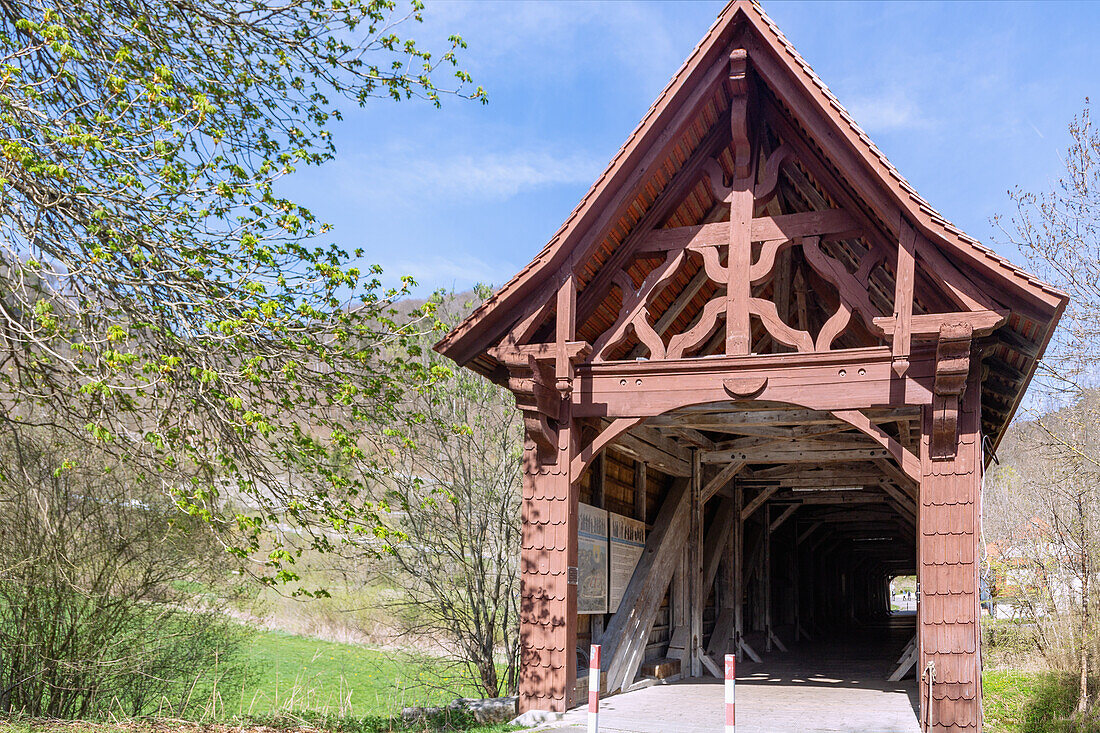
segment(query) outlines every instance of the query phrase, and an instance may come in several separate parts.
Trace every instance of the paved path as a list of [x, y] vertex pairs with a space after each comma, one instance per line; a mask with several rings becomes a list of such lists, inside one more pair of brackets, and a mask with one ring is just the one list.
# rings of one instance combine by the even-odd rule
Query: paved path
[[[789, 654], [771, 653], [760, 664], [744, 663], [738, 666], [737, 699], [737, 733], [918, 733], [916, 686], [912, 678], [899, 683], [885, 682], [891, 662], [897, 657], [905, 640], [895, 635], [890, 639], [850, 639], [844, 643], [806, 644]], [[722, 731], [724, 722], [723, 685], [716, 679], [708, 678], [649, 687], [601, 700], [600, 733], [697, 733]], [[585, 731], [586, 711], [582, 707], [567, 713], [562, 721], [542, 730], [567, 732]]]

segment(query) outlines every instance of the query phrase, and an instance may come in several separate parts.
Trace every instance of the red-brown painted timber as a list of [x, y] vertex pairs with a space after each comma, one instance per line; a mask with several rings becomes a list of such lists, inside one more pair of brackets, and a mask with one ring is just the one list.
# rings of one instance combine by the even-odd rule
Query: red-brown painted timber
[[[935, 683], [932, 690], [931, 729], [937, 733], [981, 731], [981, 681], [979, 608], [978, 545], [980, 495], [983, 466], [979, 422], [981, 385], [972, 370], [959, 417], [958, 443], [953, 458], [936, 460], [931, 453], [931, 408], [925, 411], [921, 461], [924, 475], [921, 482], [918, 525], [919, 639], [919, 673], [927, 669], [930, 662], [935, 664]], [[922, 720], [928, 720], [926, 680], [921, 681]]]

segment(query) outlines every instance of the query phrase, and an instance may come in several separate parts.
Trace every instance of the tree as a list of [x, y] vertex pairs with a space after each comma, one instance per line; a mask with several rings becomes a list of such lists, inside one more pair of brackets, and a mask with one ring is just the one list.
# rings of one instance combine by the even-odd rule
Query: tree
[[[384, 484], [384, 500], [395, 508], [385, 544], [393, 565], [387, 579], [403, 592], [397, 602], [408, 631], [439, 640], [466, 677], [488, 697], [515, 692], [519, 665], [518, 606], [519, 517], [521, 490], [519, 467], [522, 449], [522, 424], [511, 393], [468, 370], [462, 370], [433, 389], [418, 393], [410, 408], [421, 416], [412, 433], [413, 441], [396, 447], [392, 467]], [[424, 361], [430, 369], [441, 357], [425, 349]], [[454, 323], [456, 314], [443, 312], [441, 316]], [[444, 306], [457, 304], [453, 297]]]
[[463, 39], [452, 35], [448, 51], [436, 57], [397, 33], [403, 21], [420, 22], [422, 3], [413, 0], [406, 15], [398, 14], [394, 0], [295, 0], [239, 4], [222, 0], [116, 3], [97, 0], [73, 4], [18, 0], [0, 5], [0, 114], [5, 130], [0, 146], [0, 387], [5, 405], [0, 418], [14, 429], [47, 425], [90, 449], [73, 453], [74, 462], [106, 452], [158, 479], [182, 509], [222, 529], [230, 549], [242, 557], [266, 552], [263, 578], [293, 580], [287, 525], [325, 551], [343, 534], [377, 532], [382, 522], [362, 490], [379, 472], [375, 446], [383, 433], [405, 428], [399, 406], [406, 389], [431, 380], [430, 370], [407, 353], [431, 318], [427, 309], [398, 323], [390, 306], [408, 287], [382, 288], [378, 268], [353, 266], [360, 253], [314, 244], [329, 231], [306, 209], [279, 195], [276, 184], [299, 165], [320, 165], [336, 153], [328, 123], [340, 119], [340, 104], [418, 98], [440, 104], [433, 73], [454, 68], [453, 93], [485, 102], [485, 95], [456, 64]]
[[[1038, 382], [1043, 391], [1045, 411], [1033, 410], [1033, 428], [1028, 435], [1036, 451], [1027, 484], [1043, 512], [1045, 542], [1040, 542], [1051, 562], [1045, 571], [1048, 598], [1036, 620], [1041, 630], [1049, 627], [1067, 641], [1079, 680], [1078, 711], [1084, 711], [1089, 703], [1088, 684], [1100, 637], [1095, 580], [1100, 569], [1100, 527], [1096, 526], [1100, 503], [1097, 481], [1100, 476], [1100, 442], [1096, 433], [1100, 412], [1097, 396], [1097, 358], [1100, 354], [1100, 132], [1091, 123], [1091, 105], [1087, 99], [1084, 110], [1069, 126], [1071, 142], [1064, 158], [1066, 172], [1049, 193], [1010, 191], [1017, 210], [1003, 228], [1027, 259], [1036, 273], [1071, 296], [1059, 328], [1039, 366]], [[1066, 575], [1073, 578], [1065, 598], [1052, 597], [1056, 577]], [[1069, 630], [1051, 628], [1054, 624], [1069, 624]]]

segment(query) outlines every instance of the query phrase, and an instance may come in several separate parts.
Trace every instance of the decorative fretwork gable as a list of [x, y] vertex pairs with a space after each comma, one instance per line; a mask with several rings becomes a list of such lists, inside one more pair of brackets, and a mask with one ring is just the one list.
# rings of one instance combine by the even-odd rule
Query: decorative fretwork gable
[[[553, 241], [526, 268], [439, 345], [440, 350], [512, 387], [545, 456], [554, 454], [558, 404], [569, 398], [577, 366], [640, 360], [664, 362], [705, 358], [828, 352], [887, 346], [895, 375], [906, 376], [915, 349], [956, 353], [963, 343], [954, 334], [969, 332], [964, 349], [987, 361], [982, 385], [984, 430], [998, 438], [1011, 415], [1065, 298], [976, 244], [935, 213], [893, 169], [763, 13], [751, 2], [732, 2]], [[948, 387], [950, 363], [934, 369], [944, 445], [950, 445], [952, 415], [962, 391]]]

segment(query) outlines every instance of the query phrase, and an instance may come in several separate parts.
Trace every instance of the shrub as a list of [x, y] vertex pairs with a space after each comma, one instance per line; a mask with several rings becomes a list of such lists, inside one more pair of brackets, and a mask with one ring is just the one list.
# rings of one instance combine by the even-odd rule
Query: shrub
[[224, 573], [224, 555], [202, 523], [180, 514], [171, 501], [149, 480], [108, 462], [100, 468], [71, 468], [69, 450], [56, 434], [10, 434], [0, 438], [0, 711], [58, 718], [144, 715], [157, 712], [178, 714], [198, 704], [217, 707], [217, 686], [243, 674], [236, 652], [243, 632], [188, 589], [201, 580]]

